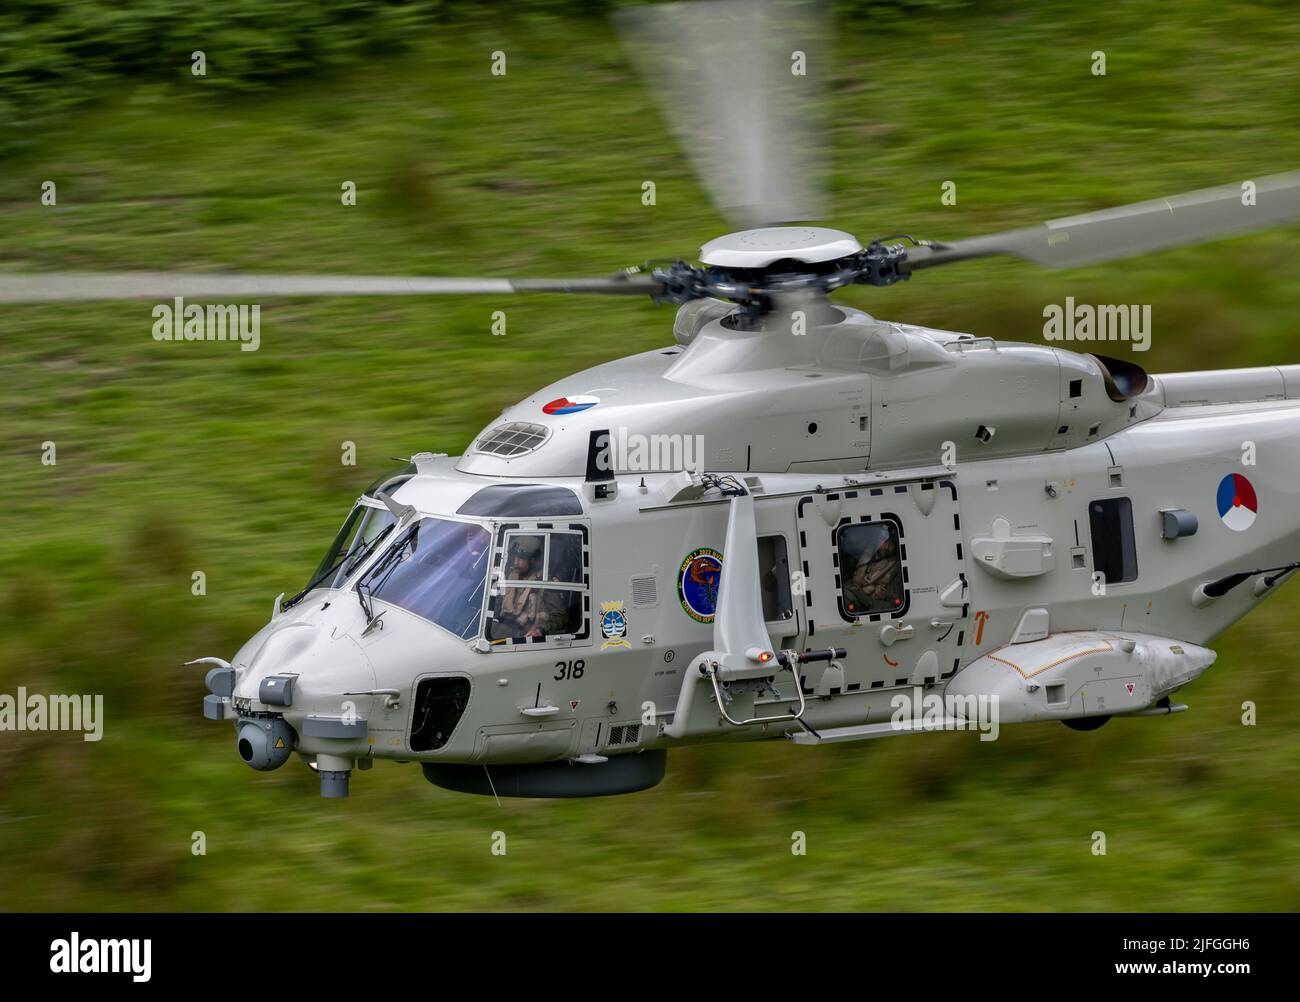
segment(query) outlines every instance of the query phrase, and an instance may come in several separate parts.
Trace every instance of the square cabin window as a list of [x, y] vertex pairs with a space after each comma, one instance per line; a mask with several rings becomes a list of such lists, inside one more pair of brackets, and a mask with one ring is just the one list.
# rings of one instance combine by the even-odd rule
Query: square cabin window
[[843, 606], [847, 613], [855, 617], [894, 612], [902, 607], [904, 599], [903, 577], [897, 527], [890, 521], [876, 521], [845, 526], [838, 534], [838, 548], [841, 573]]
[[783, 535], [758, 536], [759, 581], [765, 622], [771, 623], [789, 620], [793, 617], [793, 611], [786, 539]]
[[1131, 501], [1127, 498], [1108, 498], [1091, 502], [1089, 506], [1089, 519], [1093, 556], [1093, 570], [1102, 574], [1105, 582], [1109, 584], [1129, 582], [1137, 579], [1138, 573]]

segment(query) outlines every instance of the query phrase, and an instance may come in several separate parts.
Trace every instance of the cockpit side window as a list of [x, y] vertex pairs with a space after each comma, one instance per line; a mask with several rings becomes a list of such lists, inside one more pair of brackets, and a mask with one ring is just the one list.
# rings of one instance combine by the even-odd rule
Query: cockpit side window
[[359, 506], [358, 510], [362, 513], [355, 532], [348, 544], [344, 556], [328, 586], [334, 588], [341, 587], [351, 575], [369, 555], [375, 551], [379, 543], [387, 536], [395, 522], [394, 516], [388, 509]]
[[539, 580], [544, 578], [546, 536], [542, 534], [512, 534], [508, 539], [503, 575], [503, 579], [520, 581]]
[[304, 589], [300, 593], [284, 603], [285, 609], [294, 604], [311, 591], [320, 587], [339, 588], [379, 546], [388, 535], [395, 520], [387, 509], [358, 504], [352, 510], [337, 534], [322, 561]]
[[533, 643], [560, 636], [583, 640], [589, 635], [589, 605], [586, 555], [587, 533], [584, 525], [530, 529], [504, 527], [497, 574], [499, 583], [490, 602], [485, 636], [494, 643]]
[[582, 552], [583, 538], [581, 534], [573, 532], [553, 532], [548, 535], [547, 580], [553, 582], [582, 583]]

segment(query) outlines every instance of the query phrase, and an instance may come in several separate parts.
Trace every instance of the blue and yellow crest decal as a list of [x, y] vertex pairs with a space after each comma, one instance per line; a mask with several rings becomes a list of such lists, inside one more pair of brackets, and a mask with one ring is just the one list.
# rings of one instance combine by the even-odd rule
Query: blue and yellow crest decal
[[601, 647], [602, 650], [617, 647], [630, 648], [630, 643], [625, 639], [628, 626], [625, 606], [622, 601], [610, 601], [601, 604], [601, 630], [605, 640]]

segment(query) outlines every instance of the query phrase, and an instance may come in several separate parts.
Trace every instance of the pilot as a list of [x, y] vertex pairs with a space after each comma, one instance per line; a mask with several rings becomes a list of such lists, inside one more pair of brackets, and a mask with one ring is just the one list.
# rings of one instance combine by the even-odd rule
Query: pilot
[[463, 637], [476, 628], [481, 617], [483, 592], [486, 582], [486, 559], [490, 541], [490, 535], [481, 526], [466, 522], [450, 541], [451, 552], [438, 562], [441, 568], [450, 568], [430, 576], [430, 580], [439, 582], [443, 590], [438, 602], [442, 610], [442, 624]]
[[897, 603], [900, 580], [900, 564], [897, 553], [897, 545], [892, 535], [887, 535], [878, 545], [870, 558], [858, 561], [850, 581], [850, 589], [860, 601], [864, 608], [878, 609]]
[[489, 536], [480, 526], [472, 523], [464, 523], [462, 529], [463, 565], [472, 572], [478, 571], [482, 563], [483, 557], [488, 548]]
[[[499, 602], [499, 610], [495, 618], [514, 638], [531, 637], [540, 637], [544, 635], [541, 623], [542, 603], [542, 589], [534, 587], [504, 587]], [[542, 541], [537, 537], [520, 536], [513, 540], [510, 547], [511, 561], [507, 576], [509, 580], [526, 581], [541, 580]]]

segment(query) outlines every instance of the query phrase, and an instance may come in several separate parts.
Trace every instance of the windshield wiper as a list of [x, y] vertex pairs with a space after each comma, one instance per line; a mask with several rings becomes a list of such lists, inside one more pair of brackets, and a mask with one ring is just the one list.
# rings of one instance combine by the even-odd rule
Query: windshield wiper
[[299, 602], [308, 594], [322, 583], [326, 579], [336, 572], [342, 562], [341, 560], [323, 573], [319, 574], [312, 578], [304, 589], [289, 599], [282, 602], [281, 609], [286, 610]]
[[336, 575], [340, 568], [344, 568], [344, 577], [350, 575], [363, 561], [369, 557], [390, 532], [392, 528], [391, 524], [383, 529], [377, 536], [342, 557], [327, 569], [315, 575], [304, 589], [291, 598], [282, 603], [281, 608], [286, 610], [296, 604], [324, 581]]
[[360, 604], [366, 619], [367, 625], [370, 625], [374, 621], [373, 607], [368, 595], [369, 587], [363, 582], [358, 584], [356, 590]]
[[[384, 554], [366, 576], [366, 580], [358, 582], [356, 589], [359, 601], [366, 616], [368, 626], [374, 619], [372, 603], [375, 587], [382, 588], [400, 561], [400, 557], [417, 538], [416, 531], [419, 526], [413, 526], [404, 539], [397, 542]], [[375, 585], [368, 584], [373, 580]]]
[[336, 567], [345, 565], [344, 574], [348, 575], [375, 550], [380, 542], [385, 539], [392, 527], [391, 523], [372, 539], [353, 551], [352, 555], [345, 555]]

